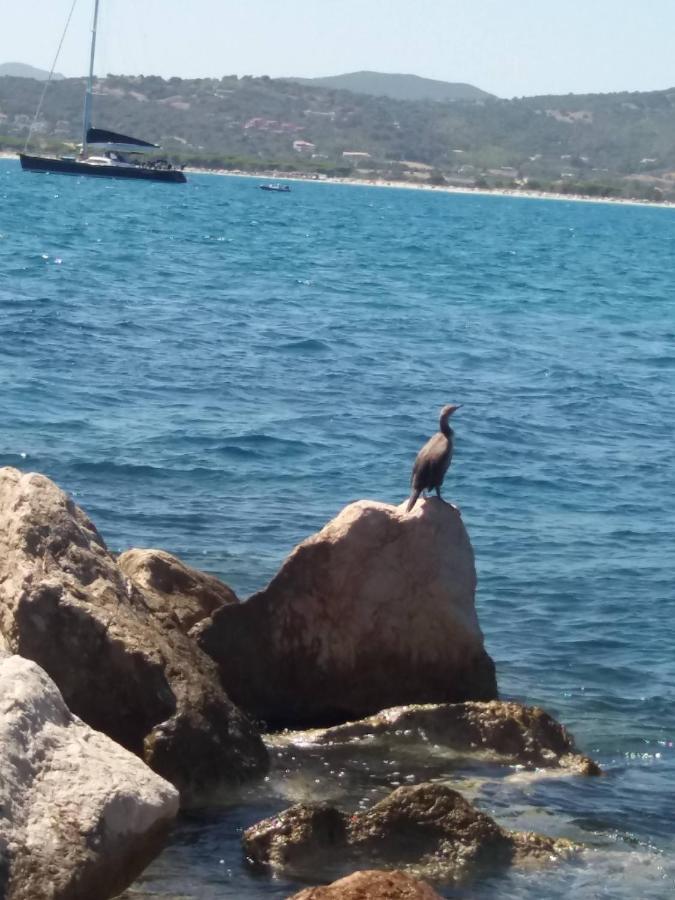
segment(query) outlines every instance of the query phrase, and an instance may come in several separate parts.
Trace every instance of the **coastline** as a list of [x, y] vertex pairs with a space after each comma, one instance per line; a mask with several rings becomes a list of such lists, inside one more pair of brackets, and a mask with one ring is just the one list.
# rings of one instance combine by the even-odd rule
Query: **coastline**
[[[266, 181], [270, 180], [288, 182], [308, 182], [316, 184], [332, 184], [365, 187], [387, 188], [463, 195], [486, 196], [589, 203], [661, 208], [675, 208], [675, 202], [667, 201], [658, 202], [636, 198], [619, 198], [537, 191], [520, 190], [505, 188], [475, 188], [446, 185], [434, 185], [406, 182], [395, 182], [382, 179], [369, 179], [328, 177], [316, 178], [295, 173], [244, 172], [239, 170], [211, 169], [186, 166], [185, 173], [196, 175], [211, 175], [262, 180]], [[18, 153], [0, 151], [0, 159], [18, 159]]]
[[261, 172], [257, 173], [220, 169], [204, 169], [186, 166], [185, 171], [190, 174], [201, 174], [283, 182], [309, 182], [319, 184], [335, 184], [351, 186], [385, 188], [465, 195], [486, 196], [563, 201], [662, 208], [675, 208], [675, 202], [668, 201], [658, 202], [633, 198], [617, 198], [538, 191], [532, 191], [501, 188], [474, 188], [442, 185], [417, 184], [409, 182], [394, 182], [381, 179], [366, 179], [330, 177], [316, 178], [294, 174]]

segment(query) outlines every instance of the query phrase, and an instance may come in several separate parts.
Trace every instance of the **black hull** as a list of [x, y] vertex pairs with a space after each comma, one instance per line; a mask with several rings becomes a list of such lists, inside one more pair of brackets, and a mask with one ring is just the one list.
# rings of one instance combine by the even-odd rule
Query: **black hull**
[[28, 171], [82, 176], [142, 180], [176, 183], [186, 183], [186, 177], [182, 171], [175, 169], [157, 169], [141, 166], [126, 166], [104, 165], [75, 160], [68, 160], [56, 158], [34, 156], [19, 154], [21, 165], [24, 170]]

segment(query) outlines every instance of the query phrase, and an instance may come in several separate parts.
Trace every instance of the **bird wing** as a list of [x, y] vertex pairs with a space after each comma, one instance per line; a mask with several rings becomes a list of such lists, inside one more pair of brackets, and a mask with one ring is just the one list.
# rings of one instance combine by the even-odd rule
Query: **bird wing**
[[452, 443], [440, 432], [431, 437], [418, 453], [412, 470], [411, 484], [414, 489], [422, 490], [439, 486], [441, 485], [446, 472], [450, 464], [452, 452]]

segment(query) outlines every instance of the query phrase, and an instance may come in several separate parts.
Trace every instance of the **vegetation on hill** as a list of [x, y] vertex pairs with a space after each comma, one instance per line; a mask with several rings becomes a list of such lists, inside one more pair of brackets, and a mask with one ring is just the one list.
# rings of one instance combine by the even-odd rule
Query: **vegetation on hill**
[[361, 71], [342, 75], [314, 78], [295, 78], [291, 80], [312, 86], [348, 91], [376, 96], [385, 96], [393, 99], [414, 101], [423, 100], [430, 100], [442, 102], [458, 100], [476, 100], [487, 99], [494, 96], [471, 85], [463, 83], [452, 83], [406, 74], [391, 74], [368, 71]]
[[[94, 123], [163, 144], [172, 157], [193, 165], [261, 170], [339, 174], [475, 186], [522, 186], [576, 193], [675, 199], [675, 89], [659, 92], [447, 102], [393, 100], [284, 80], [231, 76], [220, 79], [193, 79], [111, 76], [97, 80]], [[30, 147], [74, 146], [80, 139], [84, 79], [67, 79], [51, 84]], [[43, 86], [33, 79], [0, 77], [0, 148], [22, 147]]]

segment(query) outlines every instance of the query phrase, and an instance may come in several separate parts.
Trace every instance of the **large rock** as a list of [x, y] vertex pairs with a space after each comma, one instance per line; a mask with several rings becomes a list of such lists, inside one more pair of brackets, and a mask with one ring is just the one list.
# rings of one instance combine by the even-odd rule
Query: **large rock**
[[133, 755], [102, 734], [93, 730], [70, 713], [55, 685], [36, 663], [0, 652], [0, 756], [2, 763], [0, 782], [0, 896], [6, 900], [108, 900], [130, 884], [160, 849], [178, 809], [178, 792]]
[[131, 549], [120, 555], [116, 561], [124, 574], [141, 590], [146, 601], [156, 616], [164, 621], [177, 624], [180, 629], [186, 633], [197, 623], [224, 605], [238, 602], [236, 595], [228, 586], [213, 576], [194, 569], [166, 551], [153, 549]]
[[[365, 719], [328, 728], [302, 731], [296, 735], [303, 746], [320, 745], [330, 748], [348, 745], [352, 747], [360, 740], [371, 743], [374, 737], [391, 745], [421, 740], [427, 743], [471, 754], [479, 753], [510, 764], [519, 764], [531, 767], [567, 769], [583, 775], [597, 775], [601, 773], [599, 766], [590, 758], [579, 753], [572, 737], [566, 728], [541, 708], [525, 706], [514, 702], [489, 701], [452, 704], [430, 704], [389, 708]], [[291, 743], [297, 738], [292, 733], [283, 736]]]
[[476, 579], [473, 552], [458, 510], [438, 500], [419, 501], [413, 511], [364, 500], [349, 505], [317, 534], [303, 542], [292, 553], [267, 588], [240, 605], [224, 607], [192, 629], [201, 647], [218, 662], [224, 687], [235, 702], [272, 726], [304, 726], [334, 723], [366, 715], [395, 704], [494, 699], [497, 690], [493, 662], [486, 653], [474, 605]]
[[44, 476], [0, 469], [0, 629], [12, 651], [39, 663], [56, 682], [69, 708], [80, 718], [135, 753], [181, 790], [183, 803], [197, 803], [210, 798], [223, 782], [231, 783], [259, 773], [267, 766], [267, 755], [258, 732], [222, 691], [214, 664], [176, 626], [170, 631], [155, 617], [143, 594], [123, 575], [91, 521], [60, 489]]
[[482, 868], [501, 868], [525, 861], [546, 861], [569, 854], [574, 848], [570, 843], [531, 833], [511, 832], [502, 828], [491, 818], [474, 807], [457, 792], [442, 784], [426, 784], [399, 788], [369, 810], [349, 815], [328, 804], [298, 804], [279, 814], [256, 824], [244, 832], [243, 843], [246, 856], [252, 865], [305, 877], [316, 867], [327, 868], [339, 861], [346, 867], [367, 859], [379, 866], [403, 867], [435, 881], [456, 881], [472, 875]]
[[441, 896], [426, 883], [410, 876], [404, 872], [395, 870], [389, 871], [368, 870], [356, 872], [329, 885], [306, 889], [292, 896], [289, 900], [441, 900]]

